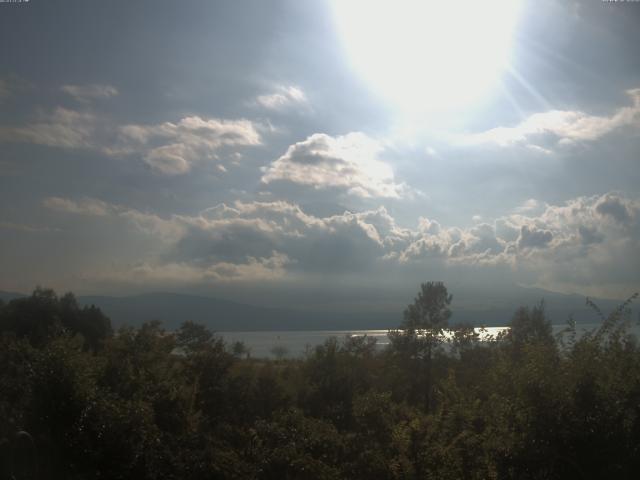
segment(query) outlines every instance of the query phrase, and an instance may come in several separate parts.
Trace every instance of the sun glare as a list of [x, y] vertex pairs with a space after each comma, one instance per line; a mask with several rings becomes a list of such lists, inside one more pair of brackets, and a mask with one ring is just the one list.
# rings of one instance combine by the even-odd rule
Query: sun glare
[[333, 0], [333, 6], [339, 31], [354, 68], [375, 91], [396, 108], [408, 113], [419, 113], [461, 109], [477, 101], [489, 90], [508, 63], [511, 50], [511, 42], [519, 12], [519, 0], [468, 0], [446, 1], [416, 0]]

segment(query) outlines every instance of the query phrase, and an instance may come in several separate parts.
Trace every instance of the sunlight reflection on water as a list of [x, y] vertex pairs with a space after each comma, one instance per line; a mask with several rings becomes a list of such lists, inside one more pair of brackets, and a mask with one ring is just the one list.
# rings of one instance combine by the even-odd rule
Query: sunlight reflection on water
[[[307, 351], [321, 344], [331, 337], [337, 337], [340, 341], [349, 336], [368, 336], [376, 339], [379, 350], [389, 345], [388, 330], [384, 330], [338, 330], [316, 331], [275, 331], [217, 332], [228, 342], [242, 341], [249, 349], [251, 357], [256, 358], [274, 357], [274, 348], [278, 347], [282, 355], [288, 357], [300, 357]], [[501, 332], [507, 330], [506, 326], [495, 327], [475, 328], [476, 333], [478, 333], [480, 340], [486, 340], [496, 336]], [[578, 334], [597, 328], [600, 324], [580, 324], [576, 326]], [[567, 326], [565, 323], [560, 325], [553, 325], [553, 335], [557, 334]], [[636, 336], [640, 335], [640, 328], [636, 324], [631, 330]]]
[[[261, 358], [273, 356], [272, 350], [276, 347], [284, 348], [288, 357], [302, 356], [307, 350], [321, 344], [330, 337], [336, 337], [340, 340], [350, 336], [365, 336], [377, 339], [377, 348], [383, 348], [389, 344], [388, 330], [339, 330], [317, 331], [264, 331], [242, 332], [217, 332], [228, 342], [242, 341], [250, 350], [252, 357]], [[480, 339], [484, 340], [505, 330], [508, 327], [488, 327], [484, 329], [476, 328], [475, 330], [479, 335]]]

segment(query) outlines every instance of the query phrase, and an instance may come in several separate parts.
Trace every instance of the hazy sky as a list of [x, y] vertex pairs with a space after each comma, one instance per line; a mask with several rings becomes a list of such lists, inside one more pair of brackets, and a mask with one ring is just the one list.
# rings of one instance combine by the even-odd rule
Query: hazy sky
[[506, 291], [510, 285], [535, 286], [554, 291], [620, 298], [640, 289], [640, 3], [538, 0], [529, 2], [321, 1], [33, 1], [0, 5], [0, 290], [29, 291], [37, 284], [80, 293], [119, 294], [163, 290], [226, 296], [264, 304], [333, 305], [391, 303], [414, 294], [420, 281], [442, 280], [455, 287], [479, 291]]

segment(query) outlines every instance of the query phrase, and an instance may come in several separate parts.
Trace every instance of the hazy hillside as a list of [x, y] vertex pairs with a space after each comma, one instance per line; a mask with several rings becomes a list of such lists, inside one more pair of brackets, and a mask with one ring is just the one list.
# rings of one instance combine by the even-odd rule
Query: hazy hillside
[[[171, 293], [150, 293], [125, 297], [105, 296], [81, 296], [77, 298], [81, 305], [96, 305], [110, 318], [115, 326], [126, 325], [138, 325], [147, 320], [161, 320], [166, 328], [174, 328], [187, 320], [201, 323], [217, 331], [282, 330], [384, 329], [397, 327], [402, 319], [403, 306], [398, 306], [397, 312], [368, 311], [331, 313], [316, 311], [270, 308], [245, 304], [217, 298]], [[535, 304], [544, 299], [548, 316], [554, 324], [565, 323], [571, 314], [580, 323], [597, 322], [595, 314], [585, 303], [585, 298], [577, 295], [564, 295], [537, 289], [517, 288], [504, 299], [475, 296], [466, 293], [454, 294], [452, 323], [468, 322], [477, 325], [497, 326], [506, 324], [518, 306]], [[614, 300], [596, 299], [596, 303], [606, 314], [620, 303]], [[25, 295], [20, 293], [0, 291], [0, 299], [6, 302]]]
[[[375, 329], [396, 328], [401, 321], [403, 307], [399, 307], [397, 313], [371, 311], [336, 313], [267, 308], [207, 297], [169, 293], [154, 293], [127, 297], [88, 296], [78, 298], [82, 304], [96, 304], [111, 318], [115, 325], [128, 324], [138, 324], [144, 321], [156, 319], [163, 321], [167, 327], [174, 328], [187, 319], [201, 323], [217, 331], [242, 330], [319, 330], [342, 329]], [[470, 299], [463, 303], [464, 296], [457, 305], [455, 296], [452, 306], [454, 323], [464, 322], [480, 325], [496, 326], [506, 324], [519, 305], [532, 305], [544, 298], [549, 318], [555, 323], [564, 323], [572, 314], [576, 321], [585, 323], [598, 321], [593, 311], [585, 304], [585, 298], [575, 295], [564, 295], [535, 289], [519, 289], [519, 295], [507, 300], [476, 299]], [[617, 306], [617, 300], [595, 300], [605, 313]]]
[[26, 295], [23, 294], [14, 292], [10, 292], [0, 291], [0, 300], [7, 302], [16, 298], [20, 298]]
[[240, 330], [301, 330], [390, 328], [398, 324], [398, 319], [379, 314], [364, 313], [360, 314], [345, 314], [341, 315], [260, 307], [215, 298], [171, 293], [152, 293], [127, 297], [88, 296], [78, 298], [81, 304], [93, 304], [102, 309], [104, 313], [110, 317], [115, 325], [129, 324], [134, 325], [149, 320], [160, 320], [169, 328], [174, 328], [187, 320], [204, 324], [211, 328], [219, 331]]

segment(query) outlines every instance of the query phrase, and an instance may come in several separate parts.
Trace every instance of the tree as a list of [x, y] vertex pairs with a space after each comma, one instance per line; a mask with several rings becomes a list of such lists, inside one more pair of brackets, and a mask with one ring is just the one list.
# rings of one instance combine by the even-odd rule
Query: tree
[[525, 344], [538, 343], [551, 344], [553, 341], [552, 329], [550, 320], [546, 316], [544, 302], [542, 301], [531, 309], [524, 306], [518, 308], [509, 324], [509, 330], [508, 337], [515, 345], [520, 346]]
[[451, 316], [451, 312], [449, 306], [452, 300], [452, 295], [447, 293], [447, 289], [442, 282], [429, 282], [421, 284], [421, 289], [413, 303], [408, 306], [404, 313], [404, 317], [403, 328], [407, 330], [428, 330], [442, 335], [444, 329], [448, 327], [448, 321]]
[[53, 290], [37, 287], [31, 296], [12, 300], [0, 310], [0, 332], [13, 332], [18, 338], [27, 338], [33, 346], [42, 346], [53, 338], [64, 334], [83, 335], [85, 349], [98, 350], [102, 347], [106, 339], [112, 335], [111, 321], [96, 306], [80, 307], [74, 295], [70, 292], [59, 298]]
[[289, 351], [287, 347], [283, 345], [278, 344], [271, 348], [270, 352], [274, 356], [277, 361], [280, 361], [284, 359], [289, 353]]
[[177, 347], [182, 349], [187, 354], [192, 354], [204, 350], [211, 345], [215, 339], [213, 333], [207, 329], [204, 325], [198, 324], [191, 321], [185, 321], [176, 332], [176, 343]]
[[448, 321], [451, 316], [450, 306], [453, 297], [442, 282], [428, 282], [422, 284], [417, 296], [404, 312], [404, 320], [401, 326], [402, 330], [389, 331], [392, 351], [396, 351], [405, 361], [405, 367], [414, 372], [414, 387], [422, 391], [425, 409], [428, 413], [431, 407], [432, 373], [432, 363], [434, 352], [443, 339], [444, 330], [448, 327]]
[[251, 353], [251, 348], [247, 347], [245, 343], [241, 341], [235, 341], [231, 346], [231, 352], [236, 358], [240, 358], [244, 357], [249, 358]]

